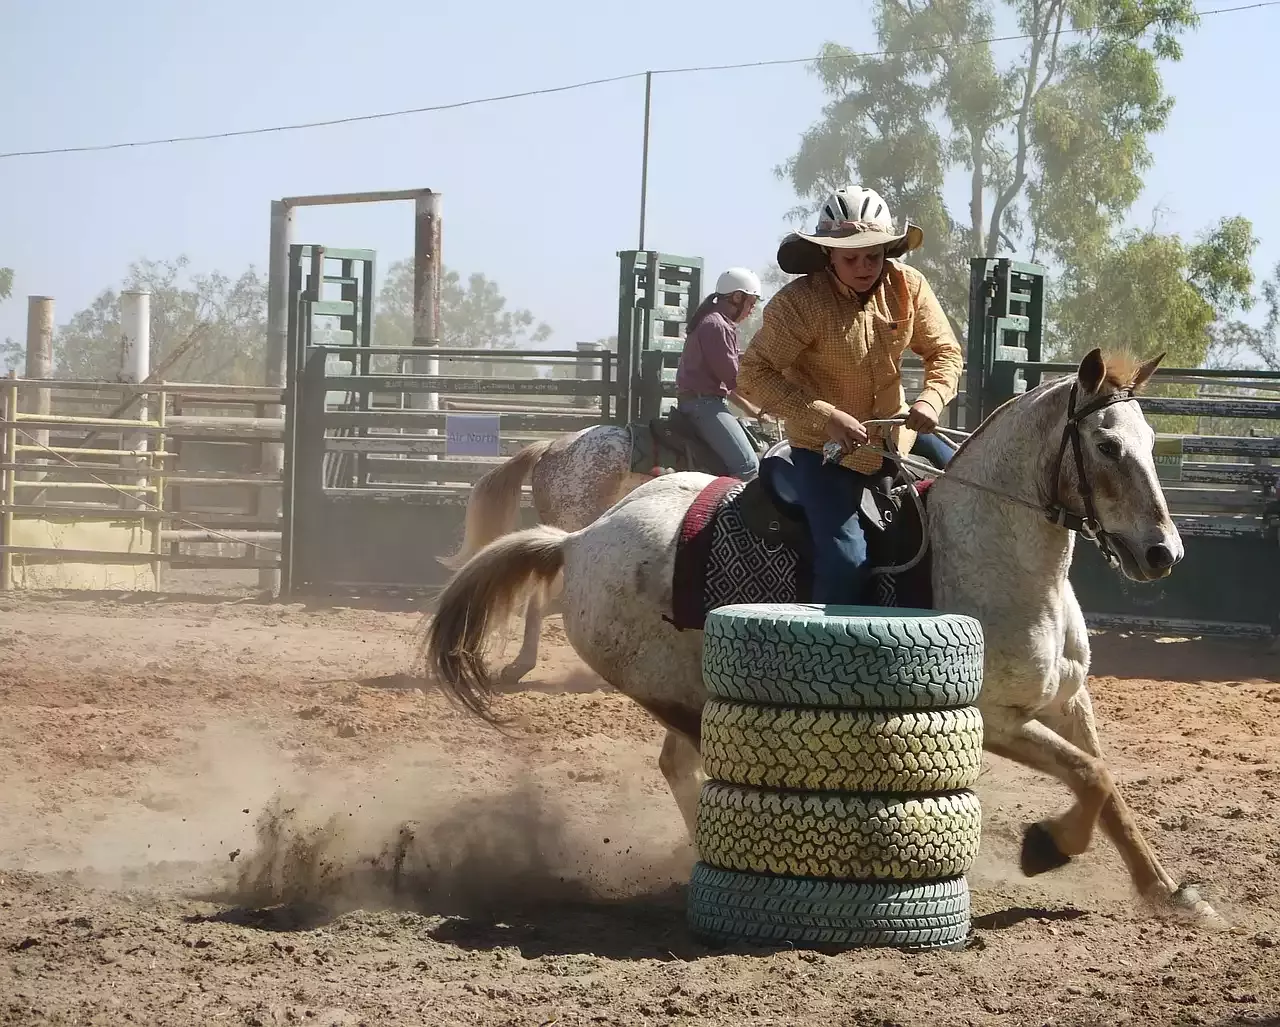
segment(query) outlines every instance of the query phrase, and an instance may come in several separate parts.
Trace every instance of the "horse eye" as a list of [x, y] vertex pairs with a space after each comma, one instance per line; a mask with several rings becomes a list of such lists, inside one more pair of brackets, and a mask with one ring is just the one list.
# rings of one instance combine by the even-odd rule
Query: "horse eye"
[[1099, 442], [1097, 447], [1099, 451], [1103, 456], [1113, 460], [1119, 460], [1122, 451], [1120, 443], [1113, 439], [1105, 438]]

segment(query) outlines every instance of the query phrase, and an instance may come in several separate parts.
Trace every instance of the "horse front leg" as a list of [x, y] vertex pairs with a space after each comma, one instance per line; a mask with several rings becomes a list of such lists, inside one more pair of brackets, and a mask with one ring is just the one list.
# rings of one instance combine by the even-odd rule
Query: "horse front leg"
[[[1179, 885], [1163, 867], [1117, 787], [1113, 782], [1112, 791], [1101, 811], [1101, 825], [1116, 847], [1139, 894], [1158, 908], [1169, 909], [1182, 916], [1189, 916], [1207, 926], [1225, 928], [1225, 920], [1189, 885]], [[1100, 760], [1102, 752], [1090, 695], [1083, 686], [1061, 709], [1042, 714], [1043, 720], [1066, 739], [1086, 753]], [[1079, 821], [1085, 816], [1076, 806], [1058, 819], [1067, 822]]]
[[1076, 796], [1076, 803], [1066, 814], [1030, 825], [1025, 829], [1021, 857], [1021, 869], [1026, 876], [1034, 876], [1065, 865], [1071, 858], [1087, 850], [1104, 808], [1115, 787], [1110, 771], [1099, 756], [1089, 754], [1038, 720], [1028, 719], [1017, 710], [984, 710], [984, 747], [1001, 756], [1050, 775], [1066, 784]]

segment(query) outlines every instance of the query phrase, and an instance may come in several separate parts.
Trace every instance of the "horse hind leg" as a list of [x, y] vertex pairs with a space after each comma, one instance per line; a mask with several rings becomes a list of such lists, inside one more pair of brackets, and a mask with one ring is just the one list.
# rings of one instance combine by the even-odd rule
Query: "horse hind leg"
[[532, 671], [536, 665], [539, 651], [540, 635], [544, 614], [544, 591], [539, 588], [531, 591], [526, 609], [524, 631], [521, 648], [516, 656], [501, 672], [499, 678], [504, 687], [511, 688], [519, 684], [523, 677]]
[[[1114, 783], [1100, 814], [1101, 826], [1121, 855], [1135, 887], [1144, 900], [1160, 911], [1169, 911], [1212, 928], [1222, 929], [1227, 926], [1223, 919], [1193, 886], [1177, 883], [1163, 867], [1117, 787]], [[1044, 721], [1068, 741], [1096, 759], [1103, 759], [1090, 694], [1082, 687], [1061, 710], [1042, 714]], [[1070, 837], [1070, 831], [1081, 831], [1088, 816], [1078, 803], [1052, 823], [1063, 824], [1059, 837]]]

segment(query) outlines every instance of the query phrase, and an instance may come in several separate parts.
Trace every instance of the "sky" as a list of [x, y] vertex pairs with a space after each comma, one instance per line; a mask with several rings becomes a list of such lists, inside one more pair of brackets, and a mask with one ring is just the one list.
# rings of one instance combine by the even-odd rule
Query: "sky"
[[[556, 347], [607, 336], [616, 330], [617, 250], [637, 247], [643, 79], [570, 92], [336, 127], [113, 151], [0, 159], [0, 264], [16, 270], [14, 297], [0, 305], [0, 337], [24, 338], [27, 294], [53, 295], [59, 325], [122, 277], [134, 260], [189, 257], [194, 270], [237, 274], [251, 263], [266, 271], [270, 200], [294, 195], [427, 187], [443, 193], [443, 256], [448, 267], [495, 278], [510, 301], [551, 325]], [[875, 49], [865, 3], [843, 4], [838, 19], [755, 0], [680, 5], [678, 17], [612, 0], [544, 0], [540, 3], [379, 0], [194, 4], [177, 0], [3, 0], [0, 17], [0, 152], [218, 132], [432, 105], [666, 67], [811, 57], [830, 38], [854, 49]], [[803, 65], [655, 77], [646, 242], [650, 248], [703, 258], [711, 276], [730, 265], [767, 266], [796, 197], [772, 170], [790, 155], [825, 101], [817, 82]], [[1190, 236], [1224, 216], [1244, 213], [1261, 239], [1255, 269], [1260, 276], [1280, 261], [1280, 205], [1274, 195], [1280, 144], [1272, 128], [1280, 81], [1273, 40], [1280, 37], [1280, 6], [1208, 16], [1185, 40], [1185, 60], [1164, 70], [1166, 85], [1177, 101], [1168, 129], [1151, 141], [1155, 162], [1131, 219]], [[381, 269], [412, 252], [411, 202], [299, 210], [294, 242], [375, 249]], [[955, 210], [967, 201], [958, 181]]]

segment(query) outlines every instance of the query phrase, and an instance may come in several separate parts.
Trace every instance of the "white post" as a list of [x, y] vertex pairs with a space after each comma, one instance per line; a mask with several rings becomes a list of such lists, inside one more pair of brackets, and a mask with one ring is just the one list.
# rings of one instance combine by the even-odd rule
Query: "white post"
[[[25, 377], [29, 379], [52, 379], [52, 343], [54, 331], [54, 299], [46, 296], [29, 296], [25, 362]], [[29, 413], [48, 415], [52, 413], [50, 388], [31, 389], [26, 396], [25, 411]], [[32, 431], [35, 444], [49, 446], [51, 432], [46, 428]], [[40, 481], [46, 478], [45, 472], [37, 471], [24, 474], [23, 480]], [[33, 462], [40, 465], [48, 464], [46, 456], [41, 454]], [[44, 492], [38, 492], [32, 501], [37, 503], [43, 502]]]
[[[290, 255], [293, 221], [293, 207], [281, 200], [274, 200], [270, 205], [267, 314], [268, 328], [264, 385], [284, 390], [287, 384]], [[283, 484], [265, 485], [259, 489], [256, 509], [259, 522], [280, 522], [283, 516]], [[284, 464], [283, 431], [280, 442], [266, 442], [261, 445], [261, 471], [282, 480]], [[274, 598], [280, 589], [280, 570], [278, 566], [259, 568], [258, 578], [259, 590], [268, 598]], [[264, 407], [262, 417], [284, 419], [284, 405], [271, 404]], [[302, 367], [300, 363], [295, 372], [301, 374]]]
[[[150, 292], [144, 291], [123, 291], [120, 301], [122, 347], [119, 380], [128, 383], [142, 383], [150, 376]], [[129, 452], [145, 454], [150, 447], [146, 431], [122, 431], [121, 449]], [[139, 420], [147, 420], [149, 408], [146, 395], [140, 395], [136, 413], [131, 416]], [[132, 458], [131, 465], [142, 469], [146, 467], [146, 456]], [[140, 475], [132, 484], [146, 485], [149, 477], [141, 470]], [[157, 523], [154, 530], [161, 531], [161, 525]], [[138, 508], [139, 504], [128, 503], [130, 507]]]

